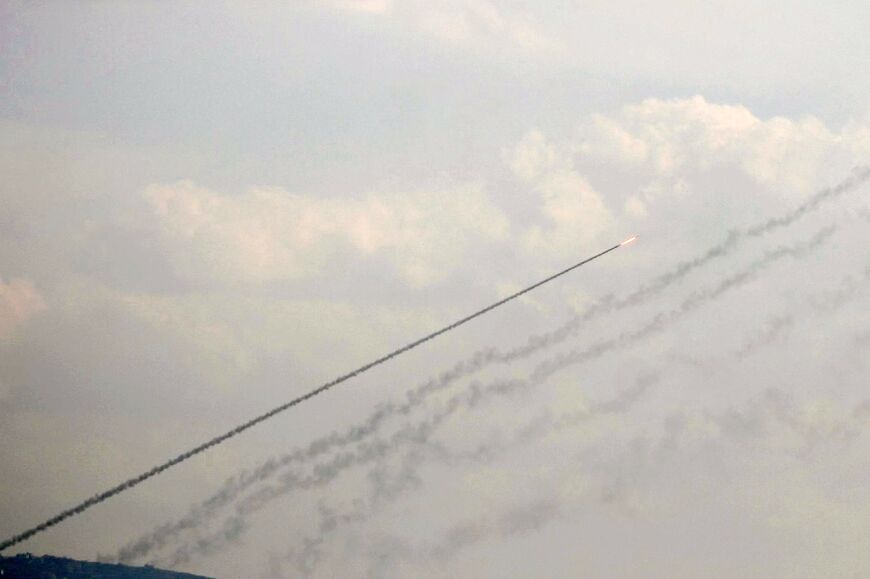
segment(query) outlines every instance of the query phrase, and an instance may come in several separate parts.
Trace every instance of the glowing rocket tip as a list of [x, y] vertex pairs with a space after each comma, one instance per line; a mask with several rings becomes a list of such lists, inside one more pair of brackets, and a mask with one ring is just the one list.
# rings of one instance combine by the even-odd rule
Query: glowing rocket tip
[[635, 235], [625, 240], [620, 243], [620, 247], [631, 243], [635, 241], [638, 237], [638, 235]]

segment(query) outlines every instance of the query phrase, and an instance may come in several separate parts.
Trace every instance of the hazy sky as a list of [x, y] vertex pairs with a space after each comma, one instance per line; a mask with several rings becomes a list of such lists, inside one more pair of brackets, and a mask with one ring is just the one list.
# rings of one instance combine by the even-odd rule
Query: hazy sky
[[640, 240], [523, 299], [316, 399], [24, 543], [16, 550], [157, 565], [221, 577], [785, 577], [870, 576], [870, 393], [870, 174], [857, 169], [870, 163], [870, 5], [866, 2], [585, 2], [340, 0], [287, 2], [0, 2], [0, 540], [10, 536], [201, 441], [637, 232]]

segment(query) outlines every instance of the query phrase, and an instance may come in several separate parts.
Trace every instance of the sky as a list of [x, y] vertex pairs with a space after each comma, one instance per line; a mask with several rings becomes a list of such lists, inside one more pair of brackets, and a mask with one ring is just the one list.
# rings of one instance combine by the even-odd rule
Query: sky
[[217, 577], [817, 577], [870, 575], [870, 396], [870, 137], [869, 4], [861, 1], [686, 1], [306, 0], [291, 2], [0, 2], [0, 539], [5, 539], [300, 394], [637, 233], [639, 241], [361, 376], [9, 550], [159, 566]]

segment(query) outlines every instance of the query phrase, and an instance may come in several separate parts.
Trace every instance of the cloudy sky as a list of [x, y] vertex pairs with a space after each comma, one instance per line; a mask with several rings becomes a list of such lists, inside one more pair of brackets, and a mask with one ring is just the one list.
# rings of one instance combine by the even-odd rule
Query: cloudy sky
[[864, 1], [695, 2], [463, 0], [297, 0], [293, 2], [0, 2], [0, 541], [231, 427], [638, 232], [641, 241], [274, 419], [10, 550], [161, 566], [219, 577], [734, 577], [870, 576], [870, 392], [870, 68], [870, 5]]

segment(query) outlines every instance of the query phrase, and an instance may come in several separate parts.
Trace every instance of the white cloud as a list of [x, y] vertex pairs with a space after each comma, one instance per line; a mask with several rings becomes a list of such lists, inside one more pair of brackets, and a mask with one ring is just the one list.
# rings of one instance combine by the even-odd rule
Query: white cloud
[[185, 181], [168, 185], [158, 185], [148, 188], [145, 194], [159, 220], [159, 225], [169, 244], [176, 266], [182, 275], [233, 281], [257, 282], [308, 277], [318, 274], [330, 259], [346, 255], [361, 257], [383, 256], [412, 284], [423, 285], [441, 278], [462, 262], [464, 251], [473, 243], [499, 239], [506, 234], [507, 222], [501, 212], [491, 204], [480, 186], [468, 186], [436, 192], [370, 195], [360, 200], [323, 199], [291, 193], [278, 189], [253, 189], [240, 195], [225, 196]]
[[734, 225], [757, 213], [841, 180], [851, 169], [870, 160], [870, 122], [853, 122], [836, 131], [814, 117], [761, 119], [744, 106], [712, 103], [700, 96], [670, 100], [650, 99], [625, 106], [612, 114], [593, 114], [581, 119], [574, 133], [557, 140], [532, 129], [504, 157], [513, 174], [533, 193], [544, 224], [531, 223], [525, 227], [524, 244], [529, 251], [550, 253], [575, 252], [577, 247], [600, 241], [603, 234], [617, 236], [635, 231], [634, 223], [652, 226], [663, 222], [683, 224], [683, 238], [695, 229], [702, 237], [722, 226], [723, 214]]
[[530, 251], [574, 249], [593, 240], [612, 225], [611, 215], [598, 192], [594, 190], [585, 178], [574, 169], [569, 156], [547, 141], [539, 131], [532, 131], [510, 152], [508, 160], [510, 167], [517, 176], [531, 186], [540, 197], [539, 208], [548, 221], [547, 227], [533, 226], [525, 233], [524, 245]]
[[808, 117], [797, 120], [781, 117], [762, 120], [743, 106], [710, 103], [700, 96], [670, 100], [651, 99], [623, 107], [615, 116], [594, 115], [581, 129], [575, 153], [585, 157], [642, 168], [650, 174], [661, 178], [724, 166], [733, 166], [763, 185], [796, 188], [805, 190], [815, 187], [832, 166], [838, 174], [870, 157], [870, 126], [852, 123], [839, 131], [832, 130], [815, 117]]
[[15, 278], [6, 284], [0, 278], [0, 340], [9, 339], [17, 328], [46, 307], [45, 303], [42, 297], [29, 280]]
[[609, 228], [611, 221], [610, 213], [599, 195], [580, 174], [570, 170], [561, 170], [551, 174], [536, 185], [542, 197], [542, 210], [551, 223], [548, 228], [533, 227], [526, 236], [525, 241], [528, 248], [534, 251], [550, 246], [564, 247], [569, 246], [577, 247], [592, 241], [601, 233]]

